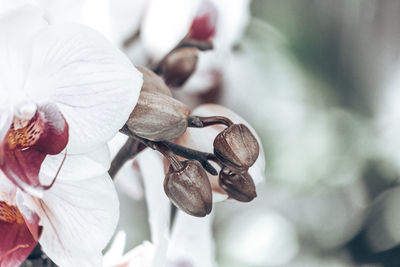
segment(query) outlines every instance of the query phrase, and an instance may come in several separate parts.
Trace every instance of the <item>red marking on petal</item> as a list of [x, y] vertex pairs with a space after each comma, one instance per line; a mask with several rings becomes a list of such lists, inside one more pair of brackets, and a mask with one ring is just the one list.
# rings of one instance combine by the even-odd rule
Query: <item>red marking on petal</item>
[[38, 225], [39, 221], [39, 217], [34, 212], [29, 220], [22, 215], [16, 206], [11, 206], [4, 202], [0, 201], [0, 237], [1, 235], [0, 244], [0, 267], [13, 267], [18, 266], [26, 259], [37, 244], [42, 231], [42, 227]]
[[5, 138], [0, 145], [0, 168], [9, 179], [17, 186], [26, 191], [27, 187], [32, 187], [37, 188], [48, 189], [40, 183], [39, 176], [40, 167], [47, 155], [52, 155], [59, 154], [66, 147], [68, 140], [68, 124], [60, 112], [55, 106], [47, 104], [39, 107], [36, 113], [24, 128], [14, 129], [14, 122], [7, 133]]
[[217, 15], [217, 11], [214, 5], [208, 1], [205, 1], [201, 7], [198, 13], [194, 19], [190, 28], [189, 34], [188, 38], [202, 41], [210, 41], [214, 36], [216, 31]]

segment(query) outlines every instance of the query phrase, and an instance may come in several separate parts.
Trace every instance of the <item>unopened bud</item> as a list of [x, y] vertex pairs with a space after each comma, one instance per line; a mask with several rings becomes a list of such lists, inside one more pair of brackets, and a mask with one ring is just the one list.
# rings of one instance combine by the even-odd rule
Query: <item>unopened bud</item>
[[175, 206], [176, 206], [185, 212], [193, 216], [203, 217], [210, 213], [212, 209], [212, 192], [210, 183], [206, 173], [199, 162], [192, 160], [181, 162], [185, 166], [181, 171], [176, 171], [170, 166], [168, 173], [166, 175], [164, 182], [164, 189], [166, 194]]
[[166, 95], [147, 92], [141, 92], [138, 102], [126, 123], [128, 127], [132, 132], [141, 137], [154, 141], [161, 141], [175, 139], [184, 133], [187, 127], [187, 122], [190, 112], [189, 108], [181, 102], [173, 98]]
[[233, 124], [217, 135], [217, 136], [214, 140], [214, 153], [225, 165], [240, 169], [247, 169], [254, 164], [259, 154], [259, 145], [255, 137], [247, 127], [243, 124]]
[[168, 86], [178, 87], [182, 86], [188, 79], [192, 74], [195, 71], [198, 59], [198, 50], [193, 47], [186, 47], [175, 50], [172, 54], [167, 56], [162, 65], [162, 71], [163, 77], [166, 82]]
[[223, 167], [219, 175], [219, 183], [221, 188], [228, 193], [228, 195], [232, 198], [242, 202], [248, 202], [254, 199], [257, 195], [254, 182], [252, 178], [248, 172], [241, 173], [237, 173], [233, 172], [227, 167]]
[[172, 95], [168, 87], [162, 78], [149, 69], [144, 67], [137, 66], [136, 68], [143, 74], [143, 83], [142, 87], [141, 92], [145, 92], [158, 93], [170, 96], [172, 96]]

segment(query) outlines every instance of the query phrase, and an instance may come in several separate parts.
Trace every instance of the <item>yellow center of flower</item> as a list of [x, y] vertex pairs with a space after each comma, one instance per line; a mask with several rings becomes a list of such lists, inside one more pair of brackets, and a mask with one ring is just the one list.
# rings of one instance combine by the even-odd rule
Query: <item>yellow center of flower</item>
[[22, 215], [16, 206], [9, 206], [6, 202], [0, 201], [0, 221], [3, 221], [9, 223], [15, 223], [22, 224], [24, 223], [24, 219]]
[[20, 148], [24, 148], [29, 147], [35, 144], [39, 139], [43, 131], [42, 122], [39, 116], [36, 117], [38, 118], [34, 118], [27, 123], [25, 127], [21, 128], [15, 129], [15, 122], [11, 125], [10, 129], [7, 134], [6, 140], [10, 149]]

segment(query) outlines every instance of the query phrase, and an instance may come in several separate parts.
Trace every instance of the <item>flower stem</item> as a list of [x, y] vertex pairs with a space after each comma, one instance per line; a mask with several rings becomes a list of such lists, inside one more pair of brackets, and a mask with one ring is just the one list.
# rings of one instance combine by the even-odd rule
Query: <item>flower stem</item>
[[175, 170], [180, 170], [183, 166], [175, 156], [178, 155], [185, 158], [199, 161], [202, 165], [204, 169], [213, 175], [217, 175], [218, 173], [212, 165], [207, 160], [214, 160], [214, 155], [212, 154], [199, 151], [184, 147], [168, 141], [155, 142], [138, 136], [131, 132], [126, 125], [119, 131], [124, 134], [142, 143], [146, 146], [158, 151], [164, 155], [168, 159]]
[[201, 116], [190, 116], [188, 119], [188, 127], [197, 128], [201, 128], [213, 125], [217, 125], [220, 124], [224, 125], [228, 127], [234, 124], [230, 119], [222, 116], [201, 117], [199, 117]]
[[142, 143], [132, 138], [128, 138], [128, 139], [118, 152], [112, 161], [111, 164], [110, 168], [108, 172], [112, 179], [114, 179], [116, 175], [123, 165], [130, 159], [131, 159], [143, 150], [146, 146], [142, 145]]

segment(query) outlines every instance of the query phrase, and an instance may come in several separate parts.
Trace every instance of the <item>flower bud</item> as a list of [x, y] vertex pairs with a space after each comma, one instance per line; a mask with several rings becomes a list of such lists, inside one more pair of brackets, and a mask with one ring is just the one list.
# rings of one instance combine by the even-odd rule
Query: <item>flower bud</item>
[[143, 74], [143, 83], [142, 87], [141, 92], [145, 92], [158, 93], [170, 96], [172, 96], [170, 90], [162, 78], [149, 69], [148, 68], [137, 66], [139, 67], [135, 67]]
[[203, 217], [210, 213], [212, 208], [212, 195], [211, 186], [206, 173], [199, 162], [192, 160], [182, 162], [184, 168], [179, 171], [174, 171], [171, 165], [168, 172], [166, 175], [164, 182], [164, 190], [166, 194], [175, 206], [176, 206], [185, 212], [193, 216]]
[[254, 164], [259, 154], [259, 146], [256, 138], [244, 124], [233, 124], [218, 134], [214, 140], [214, 152], [217, 157], [226, 165], [238, 169], [247, 169]]
[[138, 102], [131, 114], [126, 124], [132, 132], [141, 137], [154, 141], [159, 141], [175, 139], [184, 133], [187, 127], [187, 122], [190, 112], [189, 108], [181, 102], [169, 96], [161, 94], [146, 92], [141, 92]]
[[162, 71], [163, 77], [166, 82], [169, 86], [178, 87], [182, 86], [192, 74], [196, 68], [198, 57], [198, 52], [196, 48], [192, 47], [186, 47], [175, 50], [172, 54], [167, 56], [162, 65]]
[[219, 183], [221, 188], [228, 193], [228, 195], [232, 198], [242, 202], [248, 202], [254, 199], [257, 195], [254, 182], [252, 178], [248, 172], [240, 173], [236, 173], [232, 171], [227, 167], [223, 167], [219, 175]]

